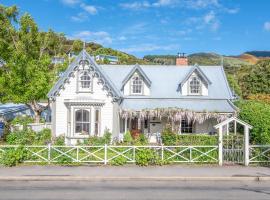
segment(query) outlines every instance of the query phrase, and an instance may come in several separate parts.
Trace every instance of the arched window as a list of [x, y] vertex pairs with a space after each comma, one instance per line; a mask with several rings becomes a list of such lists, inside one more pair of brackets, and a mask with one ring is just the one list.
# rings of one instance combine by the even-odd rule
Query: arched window
[[92, 87], [92, 82], [91, 77], [89, 73], [90, 72], [84, 71], [83, 70], [80, 74], [79, 79], [79, 90], [84, 91], [91, 91]]
[[80, 109], [75, 111], [75, 133], [79, 134], [88, 135], [90, 134], [90, 110], [86, 110]]
[[133, 76], [131, 80], [131, 94], [142, 94], [143, 92], [143, 82], [142, 78], [138, 75], [137, 74]]
[[194, 77], [191, 77], [189, 84], [190, 94], [196, 94], [194, 95], [198, 94], [201, 94], [201, 82], [198, 78], [197, 76], [192, 76]]

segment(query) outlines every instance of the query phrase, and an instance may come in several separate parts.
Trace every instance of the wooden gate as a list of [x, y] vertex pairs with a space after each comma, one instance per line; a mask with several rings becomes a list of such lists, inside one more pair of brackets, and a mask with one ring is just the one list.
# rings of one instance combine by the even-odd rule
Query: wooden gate
[[238, 133], [237, 134], [231, 133], [227, 135], [224, 135], [223, 138], [223, 163], [226, 164], [243, 164], [244, 162], [244, 136]]

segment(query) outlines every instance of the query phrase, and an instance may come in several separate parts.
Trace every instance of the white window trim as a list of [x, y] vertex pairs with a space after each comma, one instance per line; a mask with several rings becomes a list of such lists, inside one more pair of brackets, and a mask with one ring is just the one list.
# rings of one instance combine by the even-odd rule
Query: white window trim
[[[77, 93], [93, 93], [93, 76], [91, 74], [88, 70], [79, 70], [77, 73]], [[89, 72], [88, 73], [91, 79], [90, 82], [90, 88], [82, 88], [81, 86], [81, 82], [80, 77], [81, 79], [81, 74], [85, 72]]]
[[[72, 127], [73, 125], [72, 131], [73, 129], [71, 137], [78, 138], [86, 138], [90, 136], [91, 134], [91, 127], [92, 123], [91, 118], [92, 120], [91, 113], [91, 108], [89, 107], [85, 108], [87, 107], [75, 107], [73, 108], [72, 117]], [[76, 133], [76, 111], [79, 110], [87, 110], [89, 113], [89, 134], [87, 135], [81, 135], [80, 133]]]
[[[130, 95], [136, 96], [137, 94], [139, 96], [144, 95], [144, 84], [145, 86], [143, 79], [139, 74], [135, 73], [130, 79], [129, 81]], [[133, 90], [133, 82], [132, 84], [133, 80], [132, 79], [136, 76], [137, 76], [141, 79], [142, 83], [141, 93], [134, 93]]]
[[[98, 132], [97, 136], [100, 136], [101, 134], [101, 108], [99, 107], [95, 107], [94, 110], [94, 123], [93, 121], [94, 125], [94, 135], [96, 135], [96, 123], [98, 123]], [[100, 121], [96, 122], [96, 113], [97, 109], [99, 112], [99, 117], [98, 115], [99, 120]]]
[[[188, 85], [187, 83], [188, 89], [188, 95], [193, 96], [202, 96], [202, 84], [203, 84], [200, 78], [196, 75], [192, 75], [188, 80]], [[191, 92], [190, 83], [195, 76], [200, 83], [200, 89], [199, 93], [193, 93]]]

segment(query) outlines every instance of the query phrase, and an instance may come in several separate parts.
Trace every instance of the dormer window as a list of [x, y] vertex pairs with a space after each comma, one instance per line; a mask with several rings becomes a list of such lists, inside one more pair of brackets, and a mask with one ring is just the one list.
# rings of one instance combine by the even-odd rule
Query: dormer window
[[136, 74], [132, 77], [131, 82], [131, 94], [136, 95], [138, 95], [143, 94], [143, 81], [141, 77], [137, 74]]
[[92, 90], [92, 80], [91, 76], [88, 71], [83, 71], [79, 73], [78, 82], [78, 91], [81, 92], [91, 92]]
[[202, 91], [202, 84], [200, 80], [197, 76], [192, 76], [190, 77], [189, 86], [189, 94], [192, 95], [201, 95]]

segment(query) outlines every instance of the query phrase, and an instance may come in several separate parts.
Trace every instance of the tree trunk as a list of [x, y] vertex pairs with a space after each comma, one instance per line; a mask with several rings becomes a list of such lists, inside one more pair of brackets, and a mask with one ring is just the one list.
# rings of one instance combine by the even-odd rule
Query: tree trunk
[[34, 100], [28, 104], [31, 108], [34, 113], [34, 119], [35, 123], [40, 123], [41, 115], [42, 112], [45, 108], [41, 106]]

